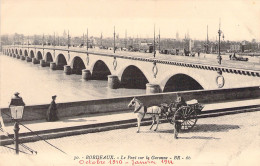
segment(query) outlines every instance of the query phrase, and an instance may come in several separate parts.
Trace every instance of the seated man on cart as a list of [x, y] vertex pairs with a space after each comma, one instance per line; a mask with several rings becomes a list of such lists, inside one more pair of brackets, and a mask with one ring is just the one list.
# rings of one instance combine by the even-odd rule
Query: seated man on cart
[[175, 107], [177, 111], [179, 107], [180, 108], [182, 106], [187, 106], [187, 104], [183, 97], [179, 96], [178, 95], [177, 93], [177, 99], [175, 101]]

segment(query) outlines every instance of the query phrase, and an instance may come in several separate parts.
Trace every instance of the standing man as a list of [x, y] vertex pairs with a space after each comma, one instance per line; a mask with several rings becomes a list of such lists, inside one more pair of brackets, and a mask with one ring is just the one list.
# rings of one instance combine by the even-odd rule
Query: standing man
[[54, 121], [58, 120], [57, 113], [57, 106], [55, 102], [57, 96], [55, 95], [53, 96], [52, 97], [52, 101], [47, 111], [47, 115], [46, 120], [49, 121]]
[[14, 95], [11, 100], [9, 107], [12, 106], [25, 106], [25, 102], [24, 104], [22, 97], [19, 96], [19, 92], [15, 92]]

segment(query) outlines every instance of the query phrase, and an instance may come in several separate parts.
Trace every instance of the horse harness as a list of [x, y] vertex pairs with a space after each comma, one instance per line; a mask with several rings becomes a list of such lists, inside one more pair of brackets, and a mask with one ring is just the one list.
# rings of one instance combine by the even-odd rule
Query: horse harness
[[142, 105], [144, 104], [139, 104], [141, 105], [133, 112], [135, 113], [139, 112], [142, 107], [144, 107], [144, 113], [142, 119], [142, 121], [145, 116], [145, 114], [154, 114], [161, 115], [158, 113], [147, 113], [147, 106]]

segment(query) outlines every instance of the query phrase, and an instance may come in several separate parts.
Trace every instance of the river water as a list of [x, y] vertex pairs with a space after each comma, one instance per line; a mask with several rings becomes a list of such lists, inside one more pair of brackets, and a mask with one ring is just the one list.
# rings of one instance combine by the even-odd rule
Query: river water
[[50, 67], [40, 67], [40, 65], [35, 65], [18, 59], [3, 55], [0, 55], [0, 107], [7, 107], [14, 92], [18, 91], [26, 104], [26, 105], [45, 104], [49, 104], [51, 101], [51, 96], [57, 95], [57, 103], [62, 102], [81, 101], [95, 99], [99, 99], [115, 97], [141, 94], [145, 94], [145, 89], [126, 89], [122, 88], [118, 89], [111, 89], [107, 88], [107, 81], [94, 80], [88, 81], [81, 79], [81, 75], [65, 75], [62, 70], [57, 70], [53, 71], [48, 68]]

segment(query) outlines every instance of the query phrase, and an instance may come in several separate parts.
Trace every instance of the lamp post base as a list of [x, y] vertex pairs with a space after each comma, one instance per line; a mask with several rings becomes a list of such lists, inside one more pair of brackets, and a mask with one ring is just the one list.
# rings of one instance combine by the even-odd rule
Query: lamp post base
[[17, 156], [19, 153], [19, 131], [20, 127], [19, 129], [19, 123], [17, 122], [15, 122], [14, 127], [14, 141], [15, 149]]

